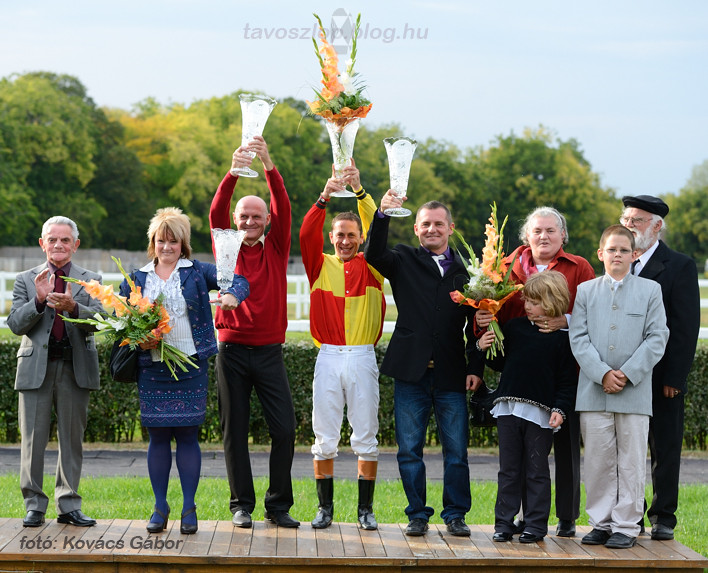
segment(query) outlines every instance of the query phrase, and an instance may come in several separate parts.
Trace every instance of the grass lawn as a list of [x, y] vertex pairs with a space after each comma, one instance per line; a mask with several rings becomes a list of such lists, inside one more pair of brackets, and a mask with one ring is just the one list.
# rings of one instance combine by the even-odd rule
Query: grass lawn
[[[81, 491], [84, 501], [82, 509], [87, 515], [99, 519], [149, 519], [153, 502], [149, 479], [140, 477], [98, 478], [84, 477], [81, 482]], [[681, 486], [678, 515], [679, 523], [675, 532], [677, 541], [708, 557], [708, 523], [705, 519], [705, 509], [708, 505], [708, 484]], [[198, 516], [202, 519], [219, 520], [231, 520], [231, 515], [228, 509], [229, 488], [226, 479], [204, 478], [200, 483], [197, 495]], [[381, 481], [377, 482], [374, 509], [380, 523], [407, 523], [404, 509], [407, 504], [400, 481]], [[467, 523], [493, 524], [496, 482], [473, 482], [471, 486], [473, 505], [466, 518]], [[317, 500], [313, 479], [301, 479], [293, 482], [295, 504], [290, 513], [307, 527], [317, 512]], [[337, 480], [335, 484], [335, 521], [356, 523], [357, 485], [355, 481]], [[25, 514], [21, 498], [18, 475], [2, 475], [0, 479], [0, 491], [6, 492], [0, 499], [0, 516], [19, 518]], [[437, 510], [430, 523], [442, 523], [439, 517], [442, 495], [442, 483], [428, 483], [428, 502]], [[178, 479], [171, 479], [168, 501], [172, 509], [172, 519], [179, 519], [181, 498]], [[47, 475], [44, 483], [46, 492], [50, 498], [50, 508], [47, 518], [56, 518], [53, 504], [53, 476]], [[267, 486], [267, 478], [256, 478], [255, 483], [257, 500], [263, 500]], [[263, 506], [258, 504], [252, 517], [257, 520], [263, 520]], [[549, 533], [555, 533], [555, 511], [552, 506]], [[582, 509], [578, 525], [587, 525], [587, 515]], [[647, 488], [647, 499], [651, 498], [651, 490]], [[584, 492], [580, 508], [585, 505]]]

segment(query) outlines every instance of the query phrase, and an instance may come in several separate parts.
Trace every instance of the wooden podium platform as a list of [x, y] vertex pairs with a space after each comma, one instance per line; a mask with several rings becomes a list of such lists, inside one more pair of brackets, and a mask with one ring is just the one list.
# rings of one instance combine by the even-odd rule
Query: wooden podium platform
[[492, 542], [492, 525], [472, 525], [470, 538], [451, 537], [441, 525], [433, 525], [424, 537], [406, 537], [403, 524], [380, 524], [378, 531], [361, 531], [352, 523], [336, 523], [326, 530], [313, 530], [307, 522], [298, 529], [279, 528], [267, 522], [254, 522], [253, 529], [235, 529], [229, 521], [199, 521], [199, 533], [187, 536], [179, 534], [179, 522], [171, 521], [166, 532], [149, 536], [142, 520], [100, 520], [96, 527], [80, 528], [58, 524], [53, 520], [38, 528], [23, 528], [21, 518], [0, 518], [0, 571], [88, 573], [121, 572], [217, 573], [221, 571], [278, 572], [306, 571], [387, 573], [417, 570], [425, 572], [502, 571], [572, 571], [579, 573], [595, 570], [606, 572], [637, 570], [664, 572], [708, 568], [708, 559], [675, 541], [652, 541], [648, 535], [641, 536], [637, 545], [629, 550], [613, 550], [600, 546], [583, 546], [579, 539], [591, 528], [579, 527], [577, 537], [570, 539], [550, 535], [542, 542], [530, 544]]

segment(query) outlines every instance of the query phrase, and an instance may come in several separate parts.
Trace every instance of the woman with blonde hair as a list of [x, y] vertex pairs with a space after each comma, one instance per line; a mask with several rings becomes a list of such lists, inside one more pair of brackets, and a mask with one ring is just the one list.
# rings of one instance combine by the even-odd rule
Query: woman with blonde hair
[[[195, 533], [198, 528], [195, 499], [200, 474], [201, 454], [198, 440], [199, 426], [205, 420], [208, 379], [208, 358], [217, 353], [209, 291], [218, 289], [216, 265], [191, 260], [191, 229], [189, 218], [178, 208], [171, 207], [158, 210], [149, 225], [147, 252], [150, 262], [134, 273], [136, 285], [141, 287], [143, 295], [154, 301], [160, 295], [169, 314], [171, 330], [164, 335], [164, 341], [185, 352], [197, 366], [177, 371], [178, 380], [174, 378], [156, 350], [157, 340], [142, 343], [139, 354], [138, 386], [142, 424], [148, 429], [150, 438], [147, 455], [149, 475], [155, 498], [154, 511], [147, 525], [148, 533], [159, 533], [166, 528], [170, 512], [167, 502], [167, 492], [172, 461], [171, 439], [176, 440], [176, 462], [183, 494], [180, 530], [183, 534]], [[244, 277], [235, 274], [231, 287], [219, 300], [223, 310], [233, 310], [250, 295], [248, 283]], [[120, 288], [122, 296], [130, 293], [127, 281], [123, 281]]]
[[[577, 378], [576, 366], [570, 348], [568, 333], [565, 329], [543, 334], [546, 317], [560, 317], [567, 311], [570, 295], [566, 277], [557, 271], [547, 271], [534, 274], [527, 279], [522, 292], [525, 316], [511, 319], [503, 327], [505, 352], [486, 362], [493, 368], [502, 371], [492, 414], [497, 420], [499, 451], [498, 493], [495, 508], [495, 533], [492, 539], [497, 542], [510, 541], [515, 532], [514, 517], [520, 505], [524, 485], [526, 489], [525, 526], [518, 541], [524, 543], [531, 543], [543, 540], [547, 533], [551, 499], [551, 484], [548, 458], [553, 441], [553, 436], [573, 410]], [[494, 331], [488, 331], [478, 340], [478, 349], [487, 350], [494, 340]]]

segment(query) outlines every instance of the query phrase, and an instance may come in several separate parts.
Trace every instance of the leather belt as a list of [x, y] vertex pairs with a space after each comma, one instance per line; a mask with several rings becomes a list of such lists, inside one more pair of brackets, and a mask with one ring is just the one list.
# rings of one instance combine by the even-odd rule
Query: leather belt
[[72, 347], [68, 338], [61, 341], [56, 341], [50, 338], [48, 345], [48, 356], [49, 360], [58, 360], [71, 361], [73, 357]]

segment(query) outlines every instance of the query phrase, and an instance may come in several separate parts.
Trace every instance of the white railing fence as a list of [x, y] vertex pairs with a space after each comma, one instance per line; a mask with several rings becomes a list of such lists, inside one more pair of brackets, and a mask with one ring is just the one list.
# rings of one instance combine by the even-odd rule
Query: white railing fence
[[[293, 307], [294, 317], [289, 322], [288, 331], [309, 331], [309, 285], [306, 275], [288, 275], [287, 280], [289, 284], [288, 292], [287, 303]], [[11, 305], [13, 284], [17, 273], [12, 272], [0, 271], [0, 328], [6, 328], [5, 320]], [[113, 282], [117, 284], [123, 279], [119, 273], [103, 273], [103, 282]], [[384, 326], [384, 332], [393, 332], [394, 321], [385, 321]], [[708, 339], [708, 326], [700, 329], [699, 339]], [[386, 297], [387, 306], [395, 307], [394, 299], [389, 293]], [[708, 289], [708, 279], [699, 279], [699, 287]], [[700, 308], [708, 308], [708, 299], [700, 299]]]

